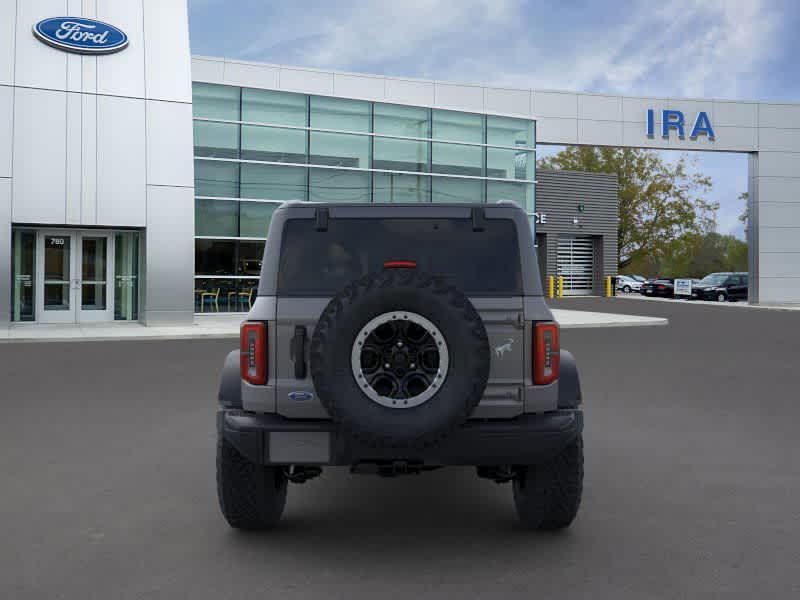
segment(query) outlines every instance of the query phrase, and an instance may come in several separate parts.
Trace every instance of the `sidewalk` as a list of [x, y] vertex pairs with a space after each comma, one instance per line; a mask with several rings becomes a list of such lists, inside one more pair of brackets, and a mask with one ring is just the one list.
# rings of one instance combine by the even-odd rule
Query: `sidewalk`
[[[66, 342], [130, 340], [170, 340], [199, 338], [206, 339], [237, 338], [239, 334], [239, 325], [242, 319], [241, 315], [196, 316], [194, 325], [168, 327], [164, 326], [147, 326], [137, 323], [80, 324], [58, 325], [16, 324], [0, 330], [0, 343], [29, 342]], [[605, 327], [621, 327], [666, 325], [669, 321], [664, 318], [557, 309], [551, 310], [563, 329]]]

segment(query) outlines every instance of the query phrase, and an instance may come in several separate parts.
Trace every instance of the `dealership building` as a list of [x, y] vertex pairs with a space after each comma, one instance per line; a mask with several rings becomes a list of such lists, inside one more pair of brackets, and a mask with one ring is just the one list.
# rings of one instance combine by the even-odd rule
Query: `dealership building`
[[70, 323], [135, 320], [147, 324], [186, 324], [201, 314], [246, 311], [252, 301], [271, 213], [283, 201], [348, 202], [516, 202], [526, 211], [535, 232], [543, 274], [564, 275], [568, 293], [599, 293], [604, 276], [616, 274], [618, 201], [617, 182], [612, 175], [535, 171], [537, 144], [575, 144], [749, 153], [751, 302], [773, 304], [800, 302], [800, 105], [697, 99], [654, 98], [488, 87], [478, 84], [418, 80], [191, 56], [186, 0], [28, 0], [0, 3], [0, 201], [0, 323]]

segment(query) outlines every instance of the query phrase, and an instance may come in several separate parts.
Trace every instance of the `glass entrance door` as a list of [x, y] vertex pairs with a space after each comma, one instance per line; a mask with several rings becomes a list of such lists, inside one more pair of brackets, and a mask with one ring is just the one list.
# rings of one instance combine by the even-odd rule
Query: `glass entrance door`
[[112, 264], [110, 260], [113, 240], [111, 234], [102, 232], [40, 231], [38, 235], [37, 254], [37, 311], [39, 323], [64, 323], [110, 321], [114, 319], [113, 308]]
[[77, 236], [79, 247], [79, 254], [78, 258], [79, 266], [79, 286], [76, 290], [77, 296], [78, 321], [83, 322], [108, 321], [113, 320], [113, 299], [111, 298], [113, 277], [110, 254], [112, 239], [110, 234], [93, 232], [79, 232]]

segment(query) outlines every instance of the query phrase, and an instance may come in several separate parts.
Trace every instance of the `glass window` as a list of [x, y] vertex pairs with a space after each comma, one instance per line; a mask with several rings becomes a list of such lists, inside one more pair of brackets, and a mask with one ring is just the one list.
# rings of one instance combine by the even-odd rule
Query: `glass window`
[[311, 169], [309, 184], [309, 200], [319, 202], [370, 202], [370, 173], [337, 169]]
[[491, 145], [495, 145], [517, 147], [535, 147], [535, 142], [534, 131], [535, 123], [531, 120], [494, 116], [487, 116], [487, 143]]
[[430, 138], [429, 109], [425, 108], [376, 103], [374, 107], [374, 132], [389, 135], [394, 135], [407, 137]]
[[310, 142], [310, 164], [337, 166], [356, 168], [369, 168], [370, 138], [366, 136], [332, 133], [312, 132]]
[[195, 160], [194, 166], [195, 184], [195, 195], [200, 196], [206, 196], [235, 198], [239, 196], [239, 164], [232, 162], [224, 162], [204, 160]]
[[242, 125], [242, 146], [241, 155], [243, 159], [275, 162], [306, 163], [306, 130], [276, 128], [247, 125]]
[[296, 126], [303, 127], [307, 126], [307, 95], [284, 92], [243, 88], [242, 93], [242, 120], [245, 121]]
[[231, 275], [235, 274], [237, 241], [221, 240], [195, 239], [195, 273], [202, 275]]
[[115, 234], [115, 281], [114, 320], [138, 320], [139, 260], [139, 232], [122, 232]]
[[194, 284], [195, 312], [199, 313], [232, 312], [246, 312], [251, 308], [257, 294], [258, 278], [249, 279], [207, 278], [197, 277]]
[[373, 173], [373, 202], [405, 203], [430, 202], [430, 177], [423, 175], [412, 175], [388, 173]]
[[245, 237], [266, 237], [268, 232], [271, 219], [273, 213], [280, 203], [265, 202], [255, 202], [241, 201], [239, 207], [240, 236]]
[[239, 255], [237, 269], [237, 275], [247, 275], [260, 276], [265, 244], [263, 241], [243, 241], [239, 243]]
[[306, 200], [306, 169], [302, 167], [294, 167], [271, 165], [248, 164], [246, 163], [241, 165], [241, 195], [245, 198], [262, 199], [279, 201], [298, 200]]
[[[328, 231], [323, 235], [316, 234], [314, 219], [289, 219], [284, 230], [278, 273], [278, 291], [280, 295], [315, 296], [330, 296], [351, 281], [371, 272], [379, 272], [386, 258], [416, 261], [420, 271], [436, 275], [470, 295], [492, 295], [509, 296], [522, 294], [521, 264], [515, 222], [510, 219], [489, 219], [481, 232], [474, 231], [471, 219], [330, 219]], [[306, 264], [315, 263], [316, 269], [307, 269]]]
[[204, 236], [237, 237], [239, 233], [238, 226], [238, 202], [226, 200], [195, 199], [195, 235]]
[[375, 137], [373, 141], [374, 147], [373, 168], [391, 170], [428, 172], [428, 150], [429, 142]]
[[432, 110], [433, 139], [479, 143], [484, 142], [484, 115], [442, 110]]
[[12, 321], [33, 321], [35, 317], [34, 306], [35, 256], [36, 236], [33, 231], [13, 231], [11, 254], [11, 260], [13, 268], [12, 301]]
[[442, 177], [432, 177], [432, 201], [439, 203], [459, 203], [463, 202], [476, 203], [484, 202], [483, 194], [484, 184], [483, 180]]
[[325, 97], [311, 96], [310, 123], [312, 128], [362, 132], [370, 132], [370, 102]]
[[204, 83], [193, 83], [192, 101], [193, 105], [193, 113], [195, 117], [231, 120], [236, 121], [240, 120], [240, 88]]
[[534, 157], [533, 152], [509, 149], [487, 148], [487, 169], [486, 176], [491, 177], [513, 179], [533, 179], [533, 165]]
[[223, 158], [238, 158], [239, 146], [239, 124], [198, 121], [194, 121], [194, 149], [195, 155], [200, 156]]
[[495, 181], [487, 181], [487, 202], [494, 203], [500, 200], [511, 200], [517, 204], [528, 212], [534, 212], [534, 207], [533, 194], [534, 188], [533, 184], [527, 183], [499, 182]]
[[471, 146], [441, 143], [432, 143], [432, 171], [436, 173], [443, 173], [473, 176], [483, 176], [483, 148], [479, 146]]

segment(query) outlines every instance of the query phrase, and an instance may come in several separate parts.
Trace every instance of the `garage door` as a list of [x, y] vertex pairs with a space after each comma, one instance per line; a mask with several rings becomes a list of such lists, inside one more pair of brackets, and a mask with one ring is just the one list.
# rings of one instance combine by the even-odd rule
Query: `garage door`
[[557, 262], [557, 274], [564, 277], [564, 295], [588, 295], [592, 293], [593, 281], [594, 253], [594, 246], [592, 237], [559, 237], [558, 241]]

